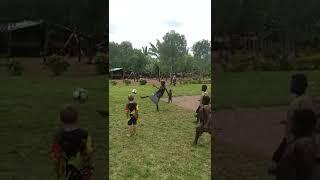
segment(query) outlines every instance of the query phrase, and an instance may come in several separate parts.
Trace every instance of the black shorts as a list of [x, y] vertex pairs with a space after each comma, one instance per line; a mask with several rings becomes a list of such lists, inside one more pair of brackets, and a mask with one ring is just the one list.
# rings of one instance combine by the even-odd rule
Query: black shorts
[[135, 116], [131, 116], [129, 120], [128, 121], [128, 125], [136, 125], [137, 123], [137, 118]]

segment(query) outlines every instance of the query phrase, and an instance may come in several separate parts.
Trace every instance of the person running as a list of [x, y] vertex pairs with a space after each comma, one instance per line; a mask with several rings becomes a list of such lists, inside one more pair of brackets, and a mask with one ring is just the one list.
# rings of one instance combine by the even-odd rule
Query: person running
[[172, 90], [170, 88], [168, 95], [168, 103], [172, 103]]

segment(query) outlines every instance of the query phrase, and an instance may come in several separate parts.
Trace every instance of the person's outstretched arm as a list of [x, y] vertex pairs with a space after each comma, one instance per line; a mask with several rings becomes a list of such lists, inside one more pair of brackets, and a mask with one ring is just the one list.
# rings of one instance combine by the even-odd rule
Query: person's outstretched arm
[[152, 86], [158, 89], [161, 89], [155, 85]]

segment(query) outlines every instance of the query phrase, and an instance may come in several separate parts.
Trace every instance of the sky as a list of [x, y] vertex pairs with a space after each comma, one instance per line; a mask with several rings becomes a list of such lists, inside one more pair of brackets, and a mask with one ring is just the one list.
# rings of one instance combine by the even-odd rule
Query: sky
[[109, 41], [113, 41], [119, 43], [123, 41], [130, 41], [135, 49], [147, 46], [149, 47], [150, 42], [155, 44], [158, 38], [161, 42], [164, 35], [171, 30], [175, 30], [177, 33], [185, 35], [187, 41], [188, 47], [192, 47], [194, 43], [203, 39], [211, 41], [211, 0], [109, 0]]

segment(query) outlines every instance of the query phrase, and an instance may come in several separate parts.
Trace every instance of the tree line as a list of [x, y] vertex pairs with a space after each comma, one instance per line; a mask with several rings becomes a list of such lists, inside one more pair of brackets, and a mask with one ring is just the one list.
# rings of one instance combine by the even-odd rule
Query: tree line
[[199, 41], [194, 44], [190, 50], [187, 46], [187, 42], [185, 36], [172, 30], [163, 36], [162, 41], [156, 39], [156, 43], [151, 43], [147, 46], [143, 47], [140, 49], [133, 48], [131, 41], [125, 41], [120, 43], [110, 42], [109, 45], [109, 63], [112, 68], [119, 67], [125, 68], [126, 70], [141, 73], [145, 73], [156, 76], [165, 74], [168, 75], [175, 73], [191, 73], [202, 77], [211, 75], [211, 45], [209, 40], [203, 40]]

